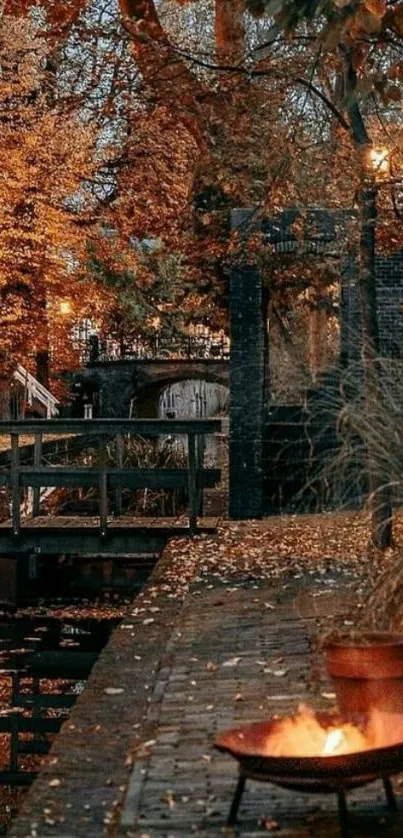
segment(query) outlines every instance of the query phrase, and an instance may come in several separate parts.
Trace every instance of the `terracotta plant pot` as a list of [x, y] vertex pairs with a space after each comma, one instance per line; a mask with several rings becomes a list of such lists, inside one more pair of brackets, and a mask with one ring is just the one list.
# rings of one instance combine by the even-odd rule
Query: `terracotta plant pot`
[[374, 708], [384, 712], [403, 713], [403, 635], [384, 632], [358, 632], [354, 634], [342, 634], [325, 639], [323, 644], [327, 671], [334, 685], [340, 711], [344, 713], [351, 712], [365, 713]]

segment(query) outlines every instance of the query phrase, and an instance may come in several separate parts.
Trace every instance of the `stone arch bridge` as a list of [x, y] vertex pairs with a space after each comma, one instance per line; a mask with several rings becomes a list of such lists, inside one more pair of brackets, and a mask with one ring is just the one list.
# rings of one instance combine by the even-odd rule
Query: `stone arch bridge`
[[141, 416], [143, 406], [147, 405], [148, 416], [153, 415], [153, 406], [156, 414], [159, 394], [168, 386], [179, 381], [197, 379], [220, 384], [229, 387], [229, 364], [227, 359], [128, 359], [112, 361], [99, 361], [91, 363], [74, 375], [73, 388], [79, 397], [77, 403], [85, 402], [94, 404], [95, 414], [108, 417], [129, 415], [130, 407], [134, 400]]

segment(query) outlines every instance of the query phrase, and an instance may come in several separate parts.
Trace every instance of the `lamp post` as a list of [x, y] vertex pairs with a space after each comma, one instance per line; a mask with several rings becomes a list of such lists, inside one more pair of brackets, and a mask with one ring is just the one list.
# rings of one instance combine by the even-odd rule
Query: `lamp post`
[[377, 212], [377, 195], [380, 183], [389, 170], [389, 156], [387, 148], [378, 149], [371, 147], [364, 165], [363, 176], [359, 197], [360, 209], [360, 235], [359, 258], [358, 295], [360, 313], [361, 341], [365, 405], [368, 432], [366, 440], [366, 452], [369, 495], [369, 506], [371, 514], [371, 541], [378, 549], [392, 545], [392, 511], [391, 494], [386, 475], [381, 473], [379, 466], [379, 456], [370, 431], [371, 419], [376, 422], [376, 417], [381, 409], [382, 400], [379, 361], [380, 346], [377, 305], [375, 259]]

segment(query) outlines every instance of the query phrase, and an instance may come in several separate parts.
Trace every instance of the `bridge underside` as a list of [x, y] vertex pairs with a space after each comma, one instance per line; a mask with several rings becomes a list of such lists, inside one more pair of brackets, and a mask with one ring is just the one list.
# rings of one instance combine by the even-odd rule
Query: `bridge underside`
[[130, 554], [155, 554], [161, 552], [169, 538], [188, 536], [200, 533], [213, 533], [217, 525], [217, 518], [198, 518], [198, 528], [191, 530], [186, 519], [145, 519], [137, 520], [120, 518], [115, 522], [109, 523], [105, 531], [101, 532], [98, 518], [59, 517], [51, 518], [47, 516], [30, 519], [29, 524], [21, 526], [18, 536], [14, 535], [10, 520], [0, 524], [0, 556], [16, 556], [29, 553], [37, 553], [43, 555], [78, 554], [112, 554], [124, 556]]

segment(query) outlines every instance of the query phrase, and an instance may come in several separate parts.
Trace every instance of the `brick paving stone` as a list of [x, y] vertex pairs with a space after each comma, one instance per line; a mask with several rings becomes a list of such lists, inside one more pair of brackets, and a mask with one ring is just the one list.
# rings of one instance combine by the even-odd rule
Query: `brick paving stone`
[[[222, 835], [237, 777], [237, 765], [232, 759], [213, 750], [212, 743], [217, 731], [237, 724], [292, 712], [301, 701], [328, 708], [329, 702], [310, 693], [308, 679], [310, 647], [309, 626], [314, 626], [317, 610], [309, 610], [307, 603], [316, 601], [301, 592], [307, 583], [303, 580], [287, 593], [288, 603], [272, 609], [265, 608], [265, 602], [275, 600], [275, 591], [264, 587], [257, 591], [241, 585], [228, 593], [213, 588], [190, 590], [175, 628], [175, 640], [172, 646], [172, 667], [162, 692], [154, 745], [141, 772], [135, 769], [131, 777], [121, 816], [119, 835], [126, 838], [214, 838]], [[340, 833], [337, 815], [337, 802], [332, 795], [299, 794], [267, 784], [248, 781], [239, 815], [239, 824], [230, 834], [245, 838], [274, 834], [282, 838], [336, 838]], [[394, 838], [403, 834], [403, 815], [390, 815], [384, 811], [383, 790], [379, 782], [349, 794], [352, 834], [367, 838], [386, 835]], [[167, 739], [165, 732], [167, 721], [174, 725], [174, 735]], [[271, 668], [285, 673], [277, 676], [264, 670]], [[168, 761], [163, 755], [168, 749], [171, 755]], [[296, 617], [296, 600], [301, 614]], [[326, 613], [323, 596], [320, 607]]]
[[[10, 838], [190, 838], [221, 838], [237, 777], [236, 761], [213, 750], [212, 743], [217, 732], [233, 725], [292, 712], [301, 700], [322, 708], [324, 680], [313, 693], [310, 666], [311, 636], [323, 615], [335, 609], [331, 591], [327, 599], [321, 581], [310, 575], [281, 584], [266, 581], [223, 584], [222, 580], [195, 581], [182, 602], [160, 593], [153, 603], [158, 609], [151, 624], [144, 625], [144, 611], [131, 607], [121, 629], [117, 629], [95, 667], [87, 687], [64, 726], [10, 833]], [[338, 838], [337, 804], [332, 795], [305, 795], [262, 783], [248, 782], [234, 835], [240, 838], [262, 838], [269, 833], [284, 838]], [[376, 783], [349, 794], [352, 836], [363, 838], [402, 838], [403, 815], [391, 816], [383, 811], [382, 785]], [[112, 684], [125, 690], [121, 695], [108, 696], [104, 690]], [[62, 778], [60, 788], [50, 788], [48, 782], [55, 776]], [[343, 606], [343, 590], [338, 581], [338, 608]], [[269, 826], [273, 820], [279, 825], [274, 832]], [[285, 671], [278, 676], [267, 670]]]

